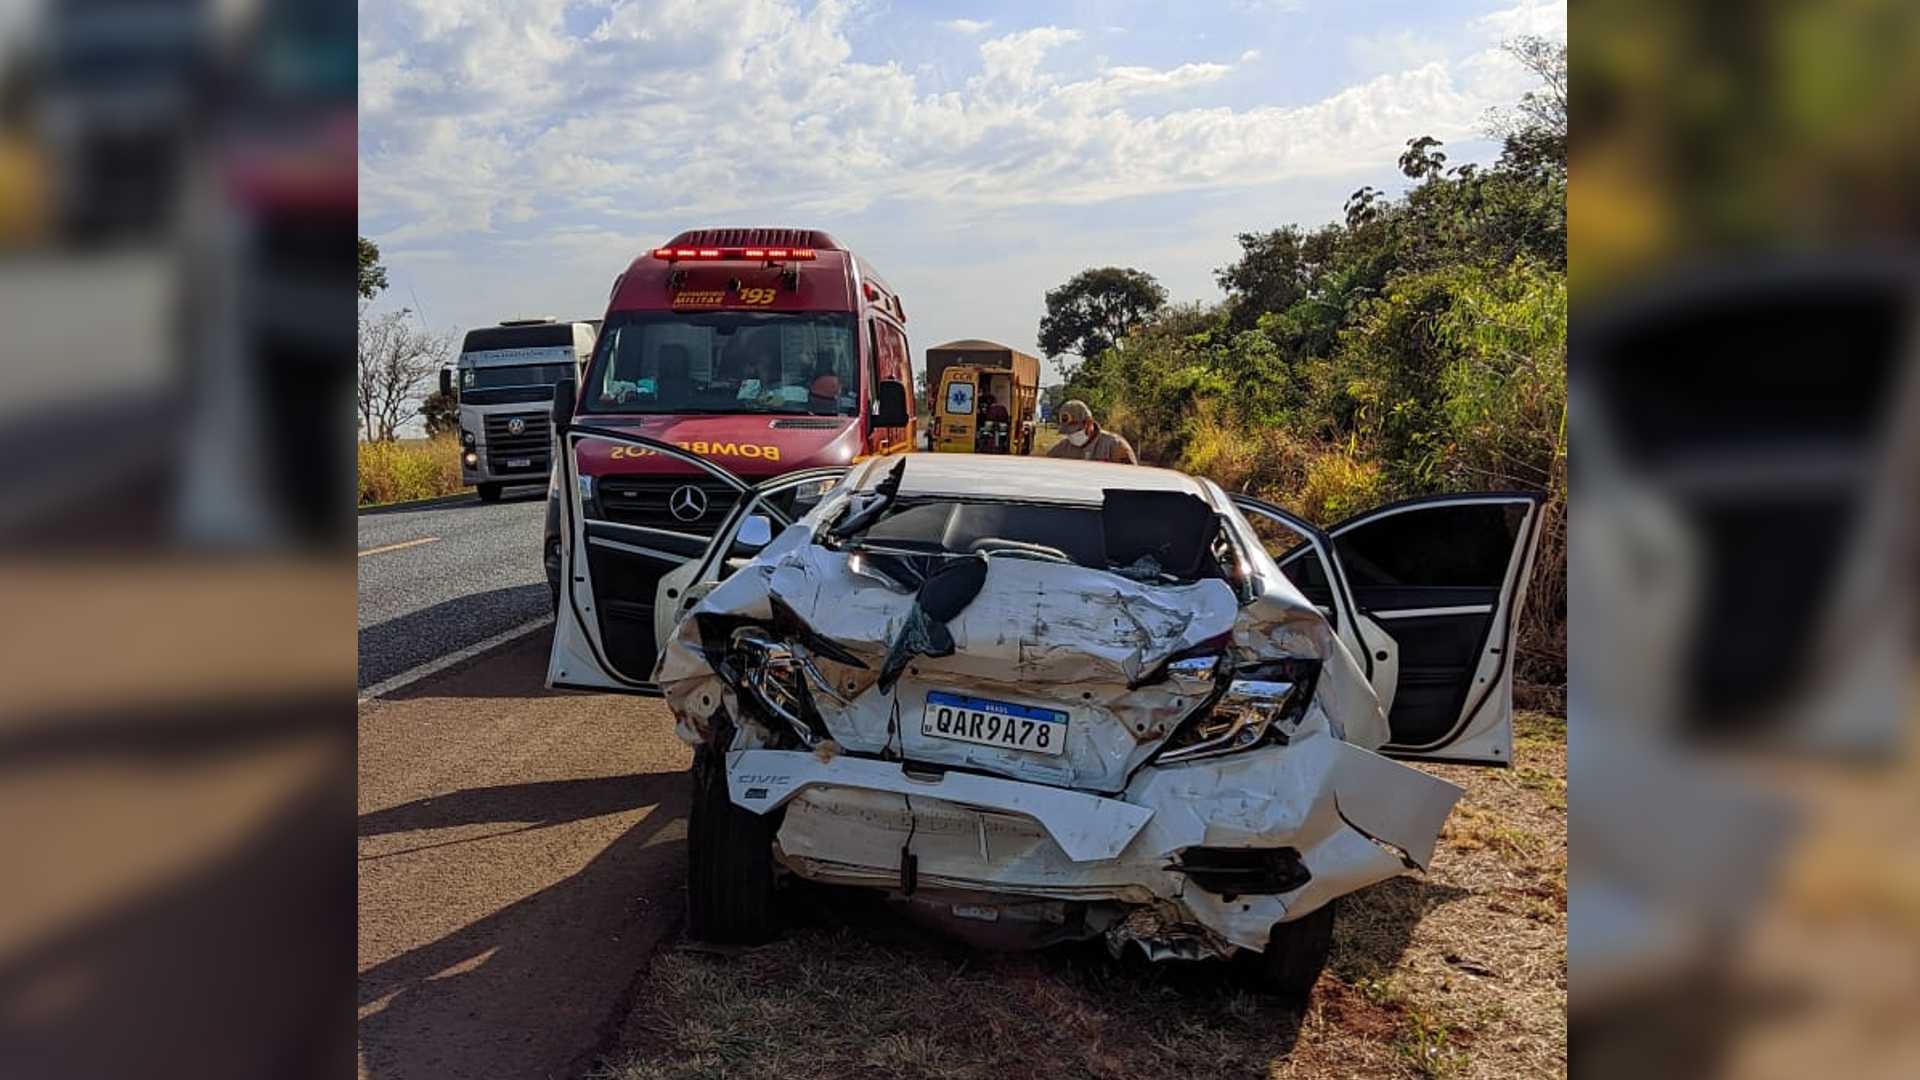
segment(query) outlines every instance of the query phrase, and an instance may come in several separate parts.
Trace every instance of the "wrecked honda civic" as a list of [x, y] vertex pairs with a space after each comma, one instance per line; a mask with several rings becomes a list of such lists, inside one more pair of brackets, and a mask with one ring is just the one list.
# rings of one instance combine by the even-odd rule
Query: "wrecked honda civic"
[[757, 942], [778, 931], [778, 877], [882, 890], [922, 918], [983, 947], [1020, 948], [1091, 938], [1152, 958], [1225, 958], [1251, 951], [1271, 989], [1304, 994], [1325, 966], [1337, 898], [1428, 863], [1459, 788], [1392, 758], [1505, 764], [1510, 755], [1512, 646], [1541, 511], [1528, 493], [1447, 496], [1391, 505], [1326, 530], [1178, 471], [1049, 459], [907, 454], [748, 485], [678, 447], [562, 423], [567, 462], [623, 441], [668, 458], [726, 505], [710, 535], [620, 524], [570, 472], [562, 596], [548, 684], [663, 695], [695, 756], [689, 838], [690, 933], [713, 942]]

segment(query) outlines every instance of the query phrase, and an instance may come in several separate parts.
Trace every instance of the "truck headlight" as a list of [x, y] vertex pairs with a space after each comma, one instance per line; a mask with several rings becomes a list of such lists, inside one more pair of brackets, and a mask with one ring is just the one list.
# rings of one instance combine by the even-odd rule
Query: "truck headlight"
[[476, 436], [472, 432], [462, 429], [462, 443], [463, 447], [469, 450], [473, 450], [476, 446]]
[[1289, 659], [1241, 665], [1218, 696], [1186, 719], [1174, 732], [1155, 760], [1167, 764], [1243, 751], [1271, 743], [1286, 744], [1312, 696], [1320, 665], [1318, 660]]

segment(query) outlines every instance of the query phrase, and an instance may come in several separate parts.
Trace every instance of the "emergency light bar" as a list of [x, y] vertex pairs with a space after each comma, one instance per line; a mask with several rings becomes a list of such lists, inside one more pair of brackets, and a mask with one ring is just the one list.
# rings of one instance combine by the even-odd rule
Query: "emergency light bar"
[[815, 248], [745, 248], [739, 247], [717, 248], [681, 248], [663, 247], [652, 250], [653, 257], [669, 262], [686, 261], [756, 260], [805, 261], [815, 259]]

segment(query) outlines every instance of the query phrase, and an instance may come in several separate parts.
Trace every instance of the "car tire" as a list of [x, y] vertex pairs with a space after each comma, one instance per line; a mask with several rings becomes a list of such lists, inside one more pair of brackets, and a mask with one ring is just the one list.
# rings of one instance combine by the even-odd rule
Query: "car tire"
[[1276, 924], [1270, 931], [1268, 946], [1260, 958], [1259, 983], [1269, 993], [1303, 1001], [1310, 993], [1326, 965], [1330, 954], [1338, 901], [1336, 899], [1298, 919]]
[[688, 933], [695, 940], [719, 944], [761, 944], [771, 939], [778, 929], [773, 900], [774, 882], [772, 847], [776, 825], [775, 816], [757, 814], [734, 805], [729, 797], [724, 754], [708, 746], [697, 747], [692, 772], [693, 791], [688, 823]]
[[502, 493], [503, 485], [496, 483], [482, 483], [477, 486], [478, 498], [485, 503], [494, 503], [500, 500]]

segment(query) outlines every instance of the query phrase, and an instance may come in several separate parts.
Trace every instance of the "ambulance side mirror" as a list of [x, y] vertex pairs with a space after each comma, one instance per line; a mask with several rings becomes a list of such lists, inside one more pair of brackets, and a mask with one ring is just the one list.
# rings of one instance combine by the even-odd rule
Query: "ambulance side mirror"
[[563, 435], [568, 431], [575, 408], [577, 395], [577, 385], [574, 379], [563, 379], [555, 384], [552, 411], [553, 428], [556, 435]]
[[874, 420], [875, 426], [883, 428], [904, 427], [910, 422], [907, 401], [907, 392], [903, 383], [897, 380], [883, 380], [876, 385], [876, 399], [878, 406], [878, 413]]

